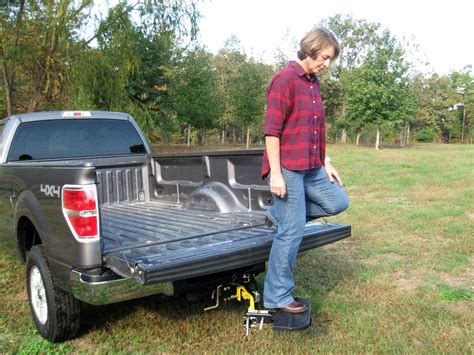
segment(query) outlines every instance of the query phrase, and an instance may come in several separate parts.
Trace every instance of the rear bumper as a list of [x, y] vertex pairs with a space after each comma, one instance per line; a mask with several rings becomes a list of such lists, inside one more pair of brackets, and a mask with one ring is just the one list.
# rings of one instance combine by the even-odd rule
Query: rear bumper
[[137, 280], [128, 278], [122, 278], [116, 275], [103, 280], [98, 279], [92, 280], [90, 276], [81, 272], [73, 269], [70, 273], [70, 288], [73, 295], [78, 299], [86, 303], [94, 305], [101, 305], [110, 304], [157, 294], [163, 294], [169, 296], [174, 296], [174, 288], [172, 282], [167, 282], [158, 284], [143, 286]]

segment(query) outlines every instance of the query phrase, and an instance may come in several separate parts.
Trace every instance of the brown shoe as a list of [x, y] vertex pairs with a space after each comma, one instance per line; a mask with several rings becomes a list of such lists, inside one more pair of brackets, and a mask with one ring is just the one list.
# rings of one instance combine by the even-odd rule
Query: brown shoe
[[308, 308], [305, 304], [295, 301], [284, 307], [280, 308], [280, 311], [297, 314], [306, 312], [308, 309]]

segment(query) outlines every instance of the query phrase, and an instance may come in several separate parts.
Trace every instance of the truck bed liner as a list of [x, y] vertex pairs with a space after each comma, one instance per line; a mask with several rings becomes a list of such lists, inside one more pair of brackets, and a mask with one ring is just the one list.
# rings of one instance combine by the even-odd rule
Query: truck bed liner
[[[106, 265], [123, 277], [133, 277], [143, 284], [151, 284], [194, 277], [252, 265], [267, 260], [275, 230], [264, 226], [264, 212], [234, 213], [229, 214], [196, 210], [185, 210], [173, 205], [169, 205], [153, 202], [143, 203], [105, 205], [101, 206], [101, 228], [103, 254]], [[300, 251], [324, 245], [350, 236], [350, 226], [341, 224], [307, 223]]]

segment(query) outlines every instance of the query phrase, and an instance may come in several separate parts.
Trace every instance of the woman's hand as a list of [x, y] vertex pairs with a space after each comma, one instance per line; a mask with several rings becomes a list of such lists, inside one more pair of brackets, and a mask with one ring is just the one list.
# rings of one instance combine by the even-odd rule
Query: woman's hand
[[341, 179], [338, 174], [336, 169], [332, 166], [331, 162], [327, 161], [326, 160], [324, 167], [326, 171], [326, 175], [327, 174], [330, 181], [332, 184], [334, 181], [334, 179], [336, 179], [340, 187], [343, 187], [343, 184]]
[[281, 172], [279, 171], [277, 172], [271, 172], [270, 179], [270, 187], [271, 193], [276, 195], [282, 198], [285, 196], [286, 192], [286, 184], [283, 176]]

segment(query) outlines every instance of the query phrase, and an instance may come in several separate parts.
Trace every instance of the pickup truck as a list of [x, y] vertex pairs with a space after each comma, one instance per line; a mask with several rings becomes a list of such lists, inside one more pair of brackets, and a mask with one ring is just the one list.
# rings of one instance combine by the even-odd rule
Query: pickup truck
[[[228, 151], [222, 152], [152, 154], [148, 143], [134, 120], [128, 114], [112, 112], [65, 111], [21, 114], [0, 120], [0, 233], [2, 252], [17, 251], [22, 261], [26, 263], [26, 283], [33, 320], [40, 334], [49, 341], [56, 342], [77, 336], [80, 324], [81, 302], [102, 305], [157, 294], [172, 296], [213, 289], [226, 284], [247, 282], [264, 271], [275, 229], [265, 226], [265, 211], [273, 202], [267, 184], [259, 177], [263, 150]], [[345, 224], [308, 222], [300, 251], [318, 247], [350, 236], [351, 228]]]

